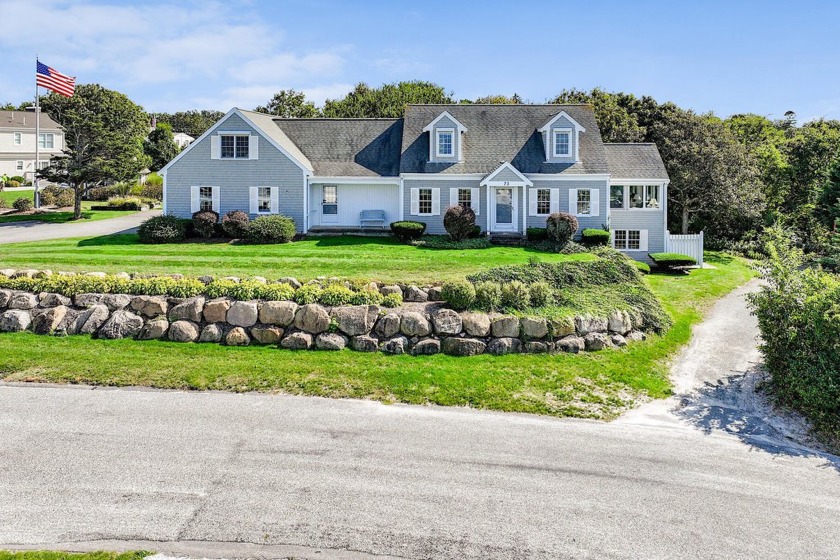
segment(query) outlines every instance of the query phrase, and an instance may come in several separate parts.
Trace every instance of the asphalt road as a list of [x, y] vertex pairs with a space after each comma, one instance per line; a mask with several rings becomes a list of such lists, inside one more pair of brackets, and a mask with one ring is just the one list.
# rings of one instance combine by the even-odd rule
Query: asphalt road
[[379, 558], [838, 558], [840, 549], [840, 459], [795, 443], [796, 429], [742, 398], [755, 373], [750, 360], [755, 341], [755, 324], [742, 303], [743, 290], [720, 301], [674, 370], [682, 393], [669, 401], [650, 403], [612, 423], [552, 419], [534, 416], [285, 396], [68, 387], [0, 385], [0, 547], [64, 548], [73, 550], [143, 548], [178, 555], [217, 557]]
[[132, 232], [144, 221], [153, 216], [160, 214], [160, 210], [152, 210], [104, 220], [57, 224], [34, 221], [0, 223], [0, 244], [58, 239], [76, 237], [89, 237]]

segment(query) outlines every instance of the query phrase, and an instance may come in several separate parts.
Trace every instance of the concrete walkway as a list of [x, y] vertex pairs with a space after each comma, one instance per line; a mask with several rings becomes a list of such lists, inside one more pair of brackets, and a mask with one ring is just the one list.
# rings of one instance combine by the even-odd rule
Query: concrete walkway
[[5, 223], [0, 223], [0, 244], [68, 238], [73, 237], [89, 237], [132, 232], [144, 221], [153, 216], [160, 215], [161, 210], [152, 210], [119, 217], [95, 221], [85, 221], [70, 223], [56, 224], [33, 221]]
[[790, 440], [786, 431], [764, 430], [773, 422], [737, 396], [755, 370], [755, 325], [742, 301], [751, 284], [718, 302], [675, 368], [679, 396], [643, 406], [612, 424], [521, 415], [292, 396], [0, 384], [0, 548], [148, 549], [174, 556], [349, 559], [390, 558], [588, 558], [771, 559], [840, 558], [840, 459]]

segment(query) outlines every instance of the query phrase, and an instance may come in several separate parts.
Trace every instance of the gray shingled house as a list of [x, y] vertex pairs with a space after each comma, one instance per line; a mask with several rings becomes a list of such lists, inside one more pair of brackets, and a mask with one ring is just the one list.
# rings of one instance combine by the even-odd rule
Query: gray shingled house
[[213, 209], [221, 214], [236, 209], [248, 211], [251, 216], [278, 213], [293, 217], [300, 232], [319, 232], [360, 228], [381, 228], [396, 220], [425, 221], [428, 233], [443, 233], [443, 213], [453, 204], [471, 205], [482, 229], [491, 235], [523, 235], [527, 227], [543, 227], [550, 212], [565, 211], [577, 215], [581, 228], [608, 228], [616, 248], [645, 261], [649, 252], [668, 250], [670, 237], [666, 225], [668, 176], [655, 144], [604, 144], [590, 105], [545, 105], [410, 105], [401, 119], [288, 119], [237, 109], [231, 111], [163, 168], [165, 213], [186, 217], [201, 209]]

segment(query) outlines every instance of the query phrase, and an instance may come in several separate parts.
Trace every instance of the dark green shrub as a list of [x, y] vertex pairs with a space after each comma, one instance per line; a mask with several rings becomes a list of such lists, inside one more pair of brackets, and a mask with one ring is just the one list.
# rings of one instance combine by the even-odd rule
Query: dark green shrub
[[697, 261], [692, 257], [687, 255], [672, 253], [652, 253], [648, 255], [655, 262], [657, 266], [667, 271], [696, 265]]
[[222, 220], [222, 227], [226, 235], [234, 239], [241, 239], [245, 237], [247, 233], [247, 229], [250, 221], [248, 214], [241, 210], [233, 210], [226, 213]]
[[148, 202], [134, 196], [120, 196], [116, 197], [110, 197], [107, 202], [107, 207], [109, 210], [138, 211], [142, 210], [144, 206], [152, 206], [155, 202]]
[[502, 301], [502, 306], [506, 308], [517, 309], [524, 309], [531, 306], [531, 296], [529, 288], [525, 283], [517, 280], [513, 280], [502, 285], [502, 291], [501, 295]]
[[588, 246], [605, 246], [610, 244], [610, 232], [602, 229], [587, 228], [582, 231], [582, 243]]
[[546, 230], [548, 239], [553, 242], [561, 246], [571, 241], [578, 228], [578, 221], [576, 217], [571, 214], [563, 212], [557, 212], [549, 215], [546, 220]]
[[544, 241], [548, 239], [548, 234], [546, 228], [534, 227], [528, 227], [526, 230], [526, 239], [531, 242], [539, 242]]
[[475, 301], [476, 295], [475, 289], [472, 283], [463, 280], [444, 283], [441, 289], [441, 296], [454, 310], [464, 310], [471, 306]]
[[501, 308], [502, 300], [502, 290], [500, 284], [490, 281], [483, 281], [475, 284], [475, 306], [484, 311], [494, 311]]
[[288, 217], [279, 215], [269, 215], [257, 217], [249, 223], [246, 230], [246, 239], [251, 243], [261, 244], [268, 243], [285, 243], [293, 241], [296, 232], [296, 228], [294, 220]]
[[455, 205], [448, 208], [444, 215], [443, 221], [444, 227], [452, 240], [458, 242], [467, 238], [473, 231], [475, 227], [475, 213], [472, 208], [459, 205]]
[[20, 197], [15, 199], [13, 203], [13, 208], [19, 212], [23, 212], [27, 211], [32, 210], [33, 206], [33, 200], [27, 197]]
[[45, 187], [40, 190], [40, 200], [42, 206], [52, 206], [56, 204], [56, 198], [64, 189], [54, 185], [50, 185]]
[[410, 221], [398, 221], [390, 224], [390, 228], [392, 232], [400, 241], [405, 242], [418, 239], [422, 236], [426, 229], [426, 224], [422, 222]]
[[111, 197], [119, 194], [113, 186], [109, 186], [105, 187], [97, 187], [86, 190], [85, 198], [92, 201], [105, 202]]
[[215, 227], [219, 220], [219, 215], [215, 211], [209, 210], [197, 211], [192, 216], [192, 222], [194, 231], [201, 237], [206, 238], [211, 238], [215, 231]]
[[474, 225], [476, 226], [473, 226], [472, 230], [468, 236], [470, 238], [478, 238], [482, 237], [482, 231], [480, 226], [478, 225]]
[[20, 184], [18, 186], [22, 185], [27, 182], [26, 181], [24, 177], [20, 176], [11, 176], [10, 178], [9, 176], [9, 181], [14, 181], [16, 182]]
[[183, 242], [186, 238], [186, 229], [184, 221], [174, 216], [168, 215], [163, 215], [150, 218], [142, 223], [138, 230], [139, 239], [141, 243], [157, 244], [166, 243], [176, 243]]
[[531, 304], [534, 307], [544, 307], [550, 304], [553, 296], [550, 285], [545, 281], [538, 281], [530, 284], [529, 289]]

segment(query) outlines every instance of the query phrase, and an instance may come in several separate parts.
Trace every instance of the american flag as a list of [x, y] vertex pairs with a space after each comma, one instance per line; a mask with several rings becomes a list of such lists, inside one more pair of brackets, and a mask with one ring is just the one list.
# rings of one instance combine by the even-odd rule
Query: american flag
[[67, 76], [58, 72], [54, 69], [38, 61], [36, 72], [36, 84], [66, 97], [72, 97], [75, 89], [75, 77]]

